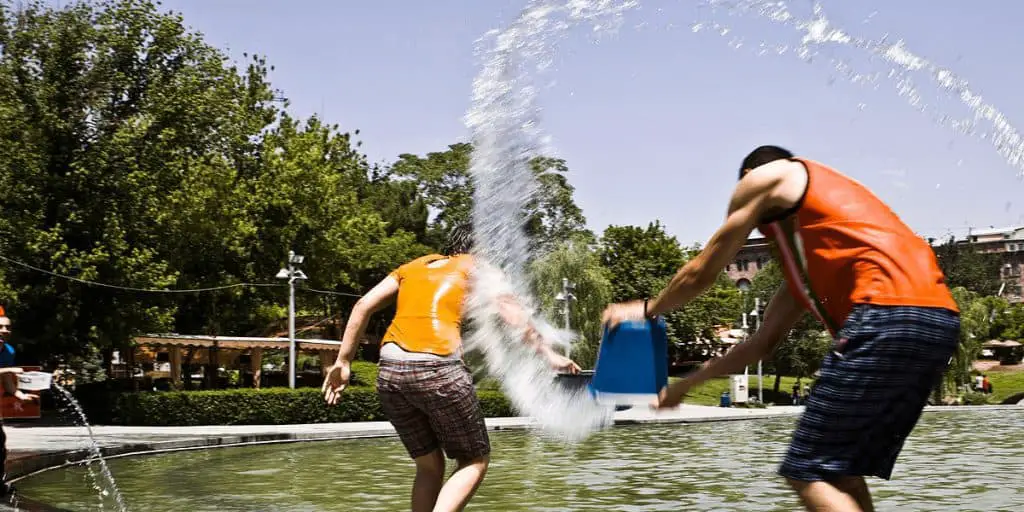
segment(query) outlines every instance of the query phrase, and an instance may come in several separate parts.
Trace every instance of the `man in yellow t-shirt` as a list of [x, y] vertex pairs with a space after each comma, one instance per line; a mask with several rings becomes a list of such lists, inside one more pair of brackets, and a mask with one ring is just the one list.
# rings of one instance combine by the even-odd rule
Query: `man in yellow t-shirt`
[[[462, 360], [461, 328], [465, 299], [476, 262], [469, 253], [470, 239], [468, 226], [460, 226], [452, 231], [443, 255], [435, 254], [422, 257], [400, 266], [357, 302], [349, 318], [336, 362], [328, 371], [322, 388], [328, 405], [336, 404], [350, 377], [350, 362], [371, 314], [397, 300], [395, 316], [382, 340], [377, 387], [383, 409], [417, 466], [412, 495], [412, 511], [461, 511], [482, 481], [489, 463], [490, 443], [482, 412], [475, 393], [472, 377]], [[548, 344], [542, 343], [532, 326], [526, 325], [526, 343], [533, 346], [558, 371], [578, 373], [580, 369], [573, 361], [554, 352]], [[499, 309], [507, 322], [524, 328], [515, 299], [503, 297]], [[444, 481], [445, 455], [457, 461], [458, 467], [448, 480]]]

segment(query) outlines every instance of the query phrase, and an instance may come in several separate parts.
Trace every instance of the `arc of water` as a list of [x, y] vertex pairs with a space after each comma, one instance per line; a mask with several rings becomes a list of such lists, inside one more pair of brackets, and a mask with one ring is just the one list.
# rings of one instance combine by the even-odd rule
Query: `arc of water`
[[[820, 54], [814, 50], [831, 44], [859, 49], [892, 65], [885, 77], [895, 82], [897, 94], [922, 113], [931, 114], [934, 122], [964, 135], [976, 135], [982, 140], [988, 139], [1002, 157], [1017, 170], [1018, 177], [1024, 177], [1024, 138], [1005, 114], [975, 91], [967, 80], [949, 69], [913, 52], [902, 39], [891, 42], [885, 37], [878, 40], [853, 36], [831, 22], [820, 2], [814, 2], [812, 18], [801, 19], [791, 13], [785, 2], [764, 0], [703, 0], [712, 10], [723, 8], [730, 13], [753, 13], [772, 22], [789, 27], [803, 35], [798, 46], [771, 45], [762, 40], [758, 45], [761, 55], [771, 50], [780, 55], [791, 53], [808, 63]], [[936, 86], [947, 94], [956, 98], [973, 113], [973, 119], [964, 120], [933, 110], [923, 99], [921, 93], [910, 76], [914, 73], [925, 73]], [[882, 75], [878, 73], [860, 74], [845, 60], [832, 58], [831, 63], [835, 71], [852, 83], [868, 83], [877, 85]], [[730, 27], [714, 22], [698, 22], [692, 26], [695, 32], [710, 29], [724, 37], [732, 33]], [[992, 133], [979, 133], [979, 122], [987, 122], [991, 127]], [[738, 49], [743, 43], [734, 38], [729, 45]]]
[[[53, 382], [53, 385], [73, 409], [76, 415], [76, 422], [85, 427], [89, 438], [89, 456], [85, 461], [86, 469], [98, 494], [102, 511], [104, 503], [104, 497], [112, 495], [116, 504], [118, 512], [128, 512], [128, 507], [102, 455], [102, 451], [80, 405], [71, 392], [59, 384]], [[94, 461], [98, 462], [102, 478], [98, 477], [92, 469], [92, 465]]]
[[[524, 232], [524, 210], [538, 187], [528, 163], [547, 144], [539, 123], [538, 89], [533, 80], [550, 66], [556, 41], [572, 26], [588, 22], [597, 30], [616, 30], [621, 24], [623, 14], [639, 4], [635, 1], [589, 0], [532, 0], [509, 28], [488, 33], [481, 44], [482, 68], [473, 83], [473, 101], [465, 119], [474, 145], [470, 171], [475, 183], [473, 218], [476, 255], [491, 267], [475, 272], [468, 315], [478, 328], [467, 337], [467, 348], [481, 350], [490, 371], [499, 377], [517, 409], [539, 419], [547, 429], [577, 438], [599, 427], [608, 420], [595, 405], [549, 386], [551, 373], [517, 341], [519, 333], [500, 322], [494, 304], [500, 289], [521, 298], [534, 323], [561, 343], [566, 341], [536, 312], [525, 275], [529, 256], [529, 242]], [[760, 44], [762, 54], [771, 48], [781, 55], [791, 51], [800, 59], [810, 62], [817, 56], [816, 49], [830, 43], [859, 49], [894, 66], [886, 76], [896, 81], [898, 94], [921, 112], [929, 111], [909, 74], [924, 71], [942, 89], [955, 96], [974, 113], [974, 121], [962, 121], [943, 115], [937, 121], [967, 134], [976, 134], [978, 120], [990, 121], [995, 134], [989, 137], [999, 153], [1024, 176], [1024, 144], [1019, 133], [996, 107], [984, 101], [962, 77], [910, 51], [902, 40], [892, 43], [855, 37], [830, 23], [820, 3], [815, 2], [813, 18], [802, 20], [792, 14], [783, 0], [703, 0], [711, 9], [726, 8], [733, 12], [753, 12], [762, 18], [793, 28], [803, 35], [796, 47]], [[858, 74], [847, 61], [832, 59], [834, 69], [853, 83], [878, 83], [881, 74]], [[694, 24], [694, 32], [713, 27], [722, 37], [731, 34], [731, 29], [715, 22]], [[743, 45], [734, 39], [734, 48]]]
[[523, 347], [519, 332], [504, 324], [497, 313], [497, 297], [505, 292], [516, 296], [527, 310], [533, 324], [553, 342], [568, 345], [571, 341], [537, 314], [525, 275], [530, 256], [528, 239], [524, 230], [524, 210], [535, 193], [537, 185], [528, 163], [546, 143], [539, 122], [538, 90], [532, 79], [549, 67], [554, 44], [570, 27], [580, 23], [590, 23], [598, 30], [614, 30], [625, 11], [634, 7], [636, 2], [617, 2], [609, 0], [583, 0], [555, 1], [533, 0], [507, 29], [488, 33], [478, 49], [483, 59], [482, 69], [473, 83], [473, 105], [465, 117], [474, 145], [470, 171], [475, 185], [473, 214], [475, 253], [482, 263], [474, 273], [468, 311], [476, 329], [466, 339], [467, 348], [481, 352], [491, 373], [499, 377], [506, 392], [518, 410], [534, 418], [550, 432], [577, 439], [610, 423], [611, 411], [578, 394], [574, 394], [550, 385], [553, 375], [544, 362]]

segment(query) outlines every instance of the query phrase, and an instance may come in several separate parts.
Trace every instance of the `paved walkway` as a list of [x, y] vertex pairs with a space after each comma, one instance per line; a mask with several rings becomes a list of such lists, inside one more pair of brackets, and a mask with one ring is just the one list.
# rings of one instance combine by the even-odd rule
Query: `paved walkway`
[[[106, 457], [141, 453], [251, 444], [394, 436], [395, 432], [389, 422], [352, 422], [322, 424], [165, 427], [92, 426], [93, 436]], [[15, 478], [44, 469], [84, 460], [90, 447], [89, 432], [83, 427], [40, 427], [8, 425], [6, 429], [9, 454], [8, 470], [11, 477]], [[724, 408], [683, 404], [675, 410], [655, 412], [644, 406], [615, 413], [615, 424], [688, 423], [753, 419], [800, 415], [804, 407], [778, 406], [762, 409]], [[537, 423], [526, 417], [489, 418], [485, 421], [491, 430], [514, 430], [534, 427]], [[1002, 410], [1007, 409], [1024, 412], [1021, 406], [960, 407], [928, 407], [928, 411]]]

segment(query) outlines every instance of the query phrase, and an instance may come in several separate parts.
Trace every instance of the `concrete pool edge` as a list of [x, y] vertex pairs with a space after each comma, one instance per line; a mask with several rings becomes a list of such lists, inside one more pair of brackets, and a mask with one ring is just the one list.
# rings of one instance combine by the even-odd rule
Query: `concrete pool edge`
[[[388, 422], [353, 422], [293, 425], [264, 425], [169, 427], [137, 427], [93, 426], [94, 433], [105, 459], [204, 449], [287, 443], [395, 437], [396, 433]], [[14, 482], [47, 471], [80, 464], [88, 459], [88, 450], [84, 445], [88, 438], [82, 427], [8, 427], [8, 480]], [[685, 405], [675, 410], [658, 413], [645, 409], [632, 409], [615, 413], [614, 426], [652, 424], [679, 424], [766, 419], [798, 416], [804, 408], [791, 406], [779, 406], [762, 409], [723, 408]], [[530, 417], [486, 418], [489, 431], [527, 430], [538, 426]], [[988, 411], [1009, 410], [1024, 411], [1024, 405], [1001, 406], [937, 406], [925, 408], [925, 412]], [[36, 445], [35, 450], [26, 445]]]

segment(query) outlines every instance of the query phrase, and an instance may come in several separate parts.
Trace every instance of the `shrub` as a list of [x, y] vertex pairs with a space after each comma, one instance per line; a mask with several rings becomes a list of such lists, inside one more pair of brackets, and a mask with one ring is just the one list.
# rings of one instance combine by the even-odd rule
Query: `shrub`
[[989, 395], [983, 393], [971, 391], [964, 394], [962, 399], [964, 405], [987, 405], [989, 402]]
[[351, 370], [352, 374], [350, 380], [351, 385], [356, 386], [363, 386], [376, 387], [378, 371], [378, 366], [374, 363], [366, 361], [357, 361], [351, 362]]
[[[109, 409], [86, 411], [92, 423], [156, 426], [240, 425], [272, 425], [386, 420], [375, 389], [367, 386], [352, 386], [346, 389], [340, 404], [330, 408], [324, 402], [319, 389], [308, 388], [291, 390], [286, 388], [159, 392], [116, 393], [106, 400], [98, 400], [91, 403], [109, 405]], [[477, 391], [485, 417], [511, 416], [515, 414], [509, 401], [500, 393], [492, 391]]]

